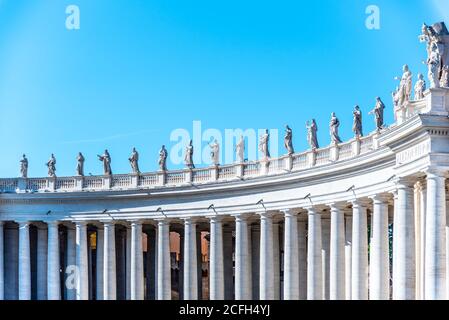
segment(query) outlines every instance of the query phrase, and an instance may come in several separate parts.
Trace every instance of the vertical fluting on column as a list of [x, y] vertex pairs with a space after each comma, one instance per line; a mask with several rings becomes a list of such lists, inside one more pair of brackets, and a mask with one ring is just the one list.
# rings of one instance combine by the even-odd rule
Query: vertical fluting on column
[[51, 278], [48, 278], [48, 267], [50, 267], [50, 263], [49, 258], [52, 256], [49, 256], [48, 247], [50, 243], [49, 234], [46, 226], [40, 223], [37, 226], [37, 255], [36, 278], [37, 300], [47, 300], [48, 296], [48, 287], [50, 283]]
[[390, 274], [389, 267], [389, 250], [388, 227], [388, 197], [381, 195], [372, 196], [373, 201], [372, 228], [372, 242], [370, 247], [371, 255], [370, 267], [369, 296], [371, 300], [389, 300], [389, 278]]
[[330, 207], [331, 222], [330, 239], [330, 262], [329, 291], [330, 289], [329, 298], [332, 300], [345, 300], [345, 235], [344, 206], [340, 204], [331, 204]]
[[197, 232], [197, 226], [195, 221], [190, 218], [184, 219], [184, 275], [183, 279], [184, 285], [183, 284], [184, 292], [184, 300], [198, 300], [198, 287], [197, 244], [197, 238], [196, 240]]
[[351, 294], [352, 300], [368, 300], [368, 246], [367, 223], [367, 210], [366, 205], [357, 200], [352, 202], [353, 206], [352, 251], [352, 283]]
[[307, 257], [308, 255], [307, 264], [307, 300], [323, 300], [323, 285], [322, 272], [323, 268], [322, 263], [322, 257], [321, 218], [321, 214], [317, 212], [315, 208], [308, 208], [308, 236]]
[[297, 213], [291, 210], [286, 210], [284, 213], [285, 224], [284, 233], [284, 300], [299, 300], [299, 266], [298, 233], [298, 222]]
[[65, 286], [66, 298], [68, 300], [76, 300], [76, 286], [78, 279], [74, 279], [70, 274], [70, 270], [74, 271], [76, 266], [76, 230], [72, 227], [67, 227], [67, 243], [66, 258], [66, 262], [65, 279], [65, 283], [64, 281]]
[[96, 233], [96, 300], [104, 300], [104, 240], [104, 231], [103, 226], [98, 226]]
[[322, 279], [323, 283], [322, 287], [323, 293], [322, 295], [324, 300], [330, 300], [330, 219], [328, 215], [323, 215], [322, 213], [321, 220], [321, 226], [322, 248]]
[[273, 262], [274, 266], [273, 268], [274, 296], [274, 300], [280, 300], [280, 246], [280, 240], [279, 236], [280, 232], [279, 233], [280, 226], [278, 222], [273, 221]]
[[79, 300], [88, 300], [89, 296], [89, 289], [88, 266], [88, 252], [87, 247], [88, 243], [87, 230], [87, 223], [82, 221], [76, 223], [76, 264], [77, 268], [76, 299]]
[[224, 279], [223, 246], [223, 232], [222, 217], [210, 217], [210, 262], [209, 266], [210, 270], [210, 281], [210, 300], [224, 300]]
[[259, 292], [261, 300], [274, 300], [274, 283], [273, 270], [274, 266], [273, 259], [273, 223], [271, 214], [267, 213], [262, 213], [260, 216], [260, 258], [259, 287], [260, 292]]
[[352, 300], [352, 216], [346, 215], [345, 220], [345, 300]]
[[[139, 221], [131, 221], [131, 261], [130, 268], [131, 294], [130, 296], [131, 300], [144, 300], [144, 290], [143, 283], [144, 279], [143, 260], [142, 233], [142, 223]], [[149, 250], [149, 248], [146, 249]]]
[[117, 285], [116, 270], [116, 261], [115, 238], [115, 227], [114, 222], [107, 221], [103, 224], [104, 228], [104, 254], [103, 275], [104, 279], [103, 288], [104, 286], [103, 296], [104, 300], [116, 300], [117, 296], [117, 290], [116, 283]]
[[426, 220], [426, 228], [425, 267], [425, 300], [441, 300], [449, 298], [446, 295], [446, 242], [445, 238], [446, 234], [446, 202], [445, 179], [445, 171], [435, 169], [426, 171], [427, 177], [427, 197]]
[[20, 222], [19, 225], [19, 282], [19, 300], [31, 300], [31, 274], [30, 247], [29, 222]]
[[394, 213], [394, 225], [393, 242], [396, 242], [395, 248], [397, 252], [393, 252], [393, 260], [395, 260], [393, 270], [393, 299], [398, 300], [411, 300], [415, 298], [415, 252], [414, 231], [413, 192], [413, 183], [410, 179], [401, 178], [397, 180], [397, 191], [398, 193], [396, 210], [398, 211]]
[[225, 300], [232, 300], [234, 296], [233, 275], [233, 239], [232, 232], [233, 228], [232, 225], [224, 225], [223, 228], [223, 243], [224, 265], [224, 270]]
[[249, 252], [248, 233], [248, 217], [244, 215], [238, 215], [235, 217], [236, 225], [236, 229], [235, 262], [235, 300], [247, 300], [251, 299], [250, 292], [250, 283], [248, 275], [249, 272], [248, 269], [250, 266], [248, 256]]
[[4, 300], [5, 299], [4, 290], [4, 283], [5, 285], [4, 278], [5, 269], [4, 266], [4, 255], [5, 251], [4, 248], [4, 222], [0, 220], [0, 300]]
[[59, 235], [59, 221], [47, 221], [48, 229], [48, 255], [47, 278], [48, 284], [47, 288], [48, 300], [61, 300], [60, 274], [60, 258]]
[[157, 296], [158, 300], [171, 300], [171, 267], [170, 262], [169, 223], [167, 220], [158, 220], [158, 230], [157, 234], [158, 238], [158, 264], [157, 271], [158, 275], [157, 284]]
[[299, 300], [307, 300], [307, 244], [306, 233], [307, 235], [306, 226], [306, 221], [303, 220], [303, 213], [298, 218], [298, 267], [299, 281], [298, 279], [299, 291]]

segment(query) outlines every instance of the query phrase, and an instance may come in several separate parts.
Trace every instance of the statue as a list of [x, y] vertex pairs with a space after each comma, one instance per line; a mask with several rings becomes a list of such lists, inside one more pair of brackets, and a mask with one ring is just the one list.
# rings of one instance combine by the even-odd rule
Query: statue
[[284, 139], [284, 145], [289, 155], [293, 154], [294, 152], [292, 141], [292, 129], [287, 125], [285, 126], [286, 130], [286, 133]]
[[383, 114], [384, 112], [385, 106], [380, 97], [376, 97], [376, 104], [373, 110], [370, 111], [369, 114], [374, 114], [375, 116], [375, 118], [376, 130], [379, 131], [383, 128], [383, 124], [384, 120]]
[[210, 154], [213, 165], [218, 166], [219, 164], [220, 155], [219, 154], [219, 145], [217, 140], [215, 139], [213, 143], [211, 144], [209, 144], [210, 150], [211, 148]]
[[438, 50], [438, 47], [436, 43], [432, 43], [431, 47], [431, 51], [426, 63], [428, 67], [428, 77], [430, 84], [430, 88], [438, 88], [440, 87], [440, 83], [441, 61], [441, 56]]
[[129, 159], [128, 159], [131, 165], [132, 171], [135, 174], [139, 174], [140, 172], [138, 164], [139, 156], [139, 155], [135, 147], [133, 147], [131, 155]]
[[399, 86], [397, 86], [395, 90], [391, 93], [392, 95], [394, 110], [396, 111], [398, 109], [399, 105]]
[[449, 65], [446, 65], [443, 67], [442, 74], [440, 81], [440, 86], [446, 88], [448, 88], [449, 86]]
[[81, 152], [80, 151], [77, 157], [77, 164], [76, 171], [78, 176], [84, 176], [84, 163], [85, 159]]
[[243, 136], [242, 134], [239, 141], [236, 145], [236, 154], [237, 160], [239, 163], [243, 163], [244, 161], [245, 143]]
[[426, 83], [422, 74], [420, 72], [418, 75], [418, 80], [415, 85], [414, 90], [414, 99], [416, 100], [420, 100], [424, 98], [424, 92], [426, 89]]
[[195, 167], [193, 163], [193, 154], [194, 150], [193, 146], [193, 142], [194, 141], [190, 140], [189, 144], [186, 148], [184, 160], [185, 160], [186, 167], [190, 169], [196, 168]]
[[158, 163], [159, 165], [159, 169], [162, 171], [166, 171], [167, 169], [166, 165], [166, 161], [168, 154], [167, 149], [166, 151], [165, 145], [162, 145], [162, 146], [159, 152], [159, 159]]
[[317, 125], [315, 119], [312, 119], [311, 124], [308, 120], [306, 124], [307, 132], [307, 137], [308, 143], [311, 149], [314, 150], [318, 148], [319, 148], [317, 137], [317, 130], [318, 132]]
[[111, 165], [111, 158], [109, 153], [107, 149], [106, 148], [103, 155], [97, 155], [99, 159], [99, 160], [103, 162], [104, 175], [112, 175]]
[[403, 74], [401, 78], [395, 77], [396, 80], [400, 80], [399, 89], [397, 93], [398, 105], [400, 107], [402, 107], [406, 102], [410, 101], [410, 99], [412, 88], [412, 74], [409, 69], [408, 65], [404, 65], [403, 68]]
[[338, 130], [340, 123], [334, 112], [331, 113], [331, 118], [329, 126], [331, 139], [331, 143], [334, 144], [340, 143], [342, 142], [338, 134]]
[[55, 174], [56, 168], [56, 160], [54, 154], [51, 154], [51, 156], [49, 160], [46, 164], [46, 165], [48, 168], [48, 176], [50, 177], [54, 177], [57, 175]]
[[270, 157], [269, 148], [268, 149], [269, 143], [269, 133], [268, 129], [266, 129], [264, 135], [263, 133], [260, 137], [259, 146], [259, 150], [261, 151], [262, 155], [262, 159], [266, 160], [267, 159]]
[[355, 135], [355, 137], [359, 138], [359, 137], [363, 136], [362, 129], [362, 114], [360, 109], [358, 105], [356, 105], [353, 112], [353, 128], [352, 128]]
[[23, 178], [27, 178], [28, 166], [28, 159], [27, 159], [25, 154], [23, 154], [23, 158], [20, 161], [20, 169], [21, 177]]

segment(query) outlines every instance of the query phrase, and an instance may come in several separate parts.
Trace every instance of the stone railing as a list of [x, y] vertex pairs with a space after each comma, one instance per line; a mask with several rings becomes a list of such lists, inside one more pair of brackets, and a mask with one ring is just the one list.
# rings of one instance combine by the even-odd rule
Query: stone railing
[[0, 193], [41, 192], [64, 192], [110, 190], [118, 190], [171, 187], [220, 182], [265, 176], [286, 174], [333, 163], [350, 159], [375, 149], [376, 132], [364, 137], [351, 139], [350, 141], [314, 150], [310, 150], [300, 153], [262, 160], [201, 168], [154, 172], [137, 174], [119, 174], [108, 176], [104, 175], [100, 176], [51, 177], [43, 178], [10, 178], [0, 179]]

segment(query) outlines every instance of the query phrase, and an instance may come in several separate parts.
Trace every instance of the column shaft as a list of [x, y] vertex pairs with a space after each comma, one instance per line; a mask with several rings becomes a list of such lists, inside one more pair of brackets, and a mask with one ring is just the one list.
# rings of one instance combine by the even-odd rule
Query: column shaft
[[329, 285], [330, 293], [329, 295], [331, 300], [345, 300], [345, 237], [344, 214], [342, 208], [331, 204], [331, 218], [330, 251], [330, 281]]
[[104, 300], [104, 240], [104, 231], [103, 226], [97, 228], [96, 239], [96, 300]]
[[115, 235], [115, 224], [107, 221], [104, 225], [104, 259], [103, 270], [104, 284], [103, 282], [104, 287], [103, 296], [104, 300], [116, 300], [117, 296], [117, 288], [116, 265], [116, 258]]
[[74, 228], [67, 227], [67, 240], [66, 263], [66, 269], [64, 270], [65, 278], [65, 300], [76, 300], [76, 295], [77, 279], [70, 272], [76, 272], [76, 233]]
[[76, 292], [76, 300], [88, 300], [89, 298], [88, 258], [88, 252], [87, 243], [88, 239], [87, 234], [87, 226], [85, 222], [76, 222], [76, 261], [77, 271]]
[[291, 211], [287, 211], [284, 213], [285, 217], [284, 242], [284, 300], [299, 300], [299, 266], [298, 233], [298, 223], [297, 214]]
[[48, 287], [47, 285], [48, 300], [61, 300], [60, 274], [60, 264], [59, 231], [59, 225], [57, 221], [48, 222], [48, 260], [47, 275]]
[[351, 295], [352, 284], [351, 279], [352, 281], [352, 276], [351, 272], [352, 268], [352, 216], [346, 216], [345, 219], [345, 296], [347, 301], [352, 299]]
[[323, 268], [322, 263], [322, 256], [321, 219], [321, 215], [313, 208], [308, 208], [308, 247], [307, 254], [308, 258], [307, 263], [307, 300], [323, 300], [323, 285], [322, 272]]
[[186, 219], [184, 222], [184, 266], [184, 278], [183, 276], [184, 283], [183, 287], [184, 291], [184, 300], [198, 300], [198, 267], [197, 263], [198, 261], [197, 252], [196, 223], [190, 219]]
[[[144, 279], [143, 260], [142, 233], [142, 223], [138, 221], [132, 221], [131, 224], [131, 268], [130, 273], [131, 289], [131, 300], [144, 300], [144, 288], [143, 283]], [[149, 248], [146, 249], [149, 250]]]
[[158, 300], [171, 300], [171, 274], [170, 255], [169, 232], [169, 222], [161, 219], [158, 223], [158, 230], [157, 234], [158, 238], [158, 266], [157, 271], [158, 275], [157, 290], [157, 296]]
[[273, 270], [274, 266], [273, 259], [273, 226], [272, 219], [271, 215], [267, 214], [262, 214], [260, 218], [260, 270], [259, 274], [260, 280], [260, 300], [274, 300], [274, 283]]
[[30, 251], [30, 242], [29, 227], [29, 223], [25, 222], [19, 224], [19, 300], [31, 300], [31, 274]]
[[223, 246], [223, 228], [221, 219], [213, 217], [210, 222], [210, 289], [210, 300], [224, 300], [224, 279]]
[[368, 246], [367, 223], [367, 208], [363, 205], [356, 201], [353, 204], [353, 214], [352, 245], [352, 286], [351, 290], [352, 294], [352, 300], [368, 300]]
[[248, 225], [247, 218], [240, 215], [236, 217], [236, 230], [235, 269], [235, 300], [247, 300], [251, 299], [250, 292], [250, 282], [248, 277], [250, 264], [249, 263]]

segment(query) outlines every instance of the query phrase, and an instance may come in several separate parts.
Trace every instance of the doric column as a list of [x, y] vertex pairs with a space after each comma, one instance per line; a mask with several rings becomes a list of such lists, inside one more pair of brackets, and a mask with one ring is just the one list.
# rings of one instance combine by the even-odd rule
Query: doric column
[[267, 213], [262, 213], [260, 216], [260, 266], [259, 278], [260, 276], [259, 290], [260, 300], [274, 300], [274, 284], [273, 269], [274, 265], [273, 260], [273, 227], [272, 218], [271, 214]]
[[[130, 295], [131, 300], [144, 300], [144, 290], [143, 283], [144, 279], [143, 260], [142, 235], [142, 223], [139, 221], [131, 221], [131, 268], [130, 272], [131, 288], [131, 297]], [[147, 248], [147, 254], [149, 249], [151, 248]]]
[[104, 300], [104, 240], [104, 230], [102, 225], [97, 227], [96, 236], [96, 300]]
[[78, 221], [80, 222], [76, 222], [76, 261], [78, 280], [77, 278], [76, 295], [76, 300], [88, 300], [89, 296], [89, 289], [88, 266], [88, 256], [87, 243], [88, 239], [87, 234], [87, 223], [83, 221]]
[[64, 270], [65, 278], [64, 285], [65, 283], [65, 296], [66, 300], [76, 300], [76, 288], [78, 279], [73, 277], [70, 273], [70, 271], [74, 272], [76, 265], [76, 235], [75, 228], [68, 226], [67, 229], [67, 237], [66, 266], [66, 270]]
[[51, 278], [48, 278], [48, 267], [50, 267], [49, 262], [48, 248], [50, 241], [47, 226], [41, 223], [37, 223], [37, 249], [36, 281], [37, 300], [46, 300], [50, 297], [47, 294], [50, 283]]
[[116, 283], [117, 285], [116, 270], [116, 259], [115, 236], [115, 227], [114, 222], [107, 221], [103, 223], [104, 229], [104, 241], [103, 276], [104, 280], [103, 287], [104, 287], [103, 296], [104, 300], [116, 300], [117, 296], [117, 290]]
[[389, 250], [388, 227], [388, 198], [381, 195], [372, 196], [373, 201], [372, 228], [372, 242], [370, 248], [371, 253], [370, 270], [370, 279], [369, 283], [370, 287], [369, 292], [370, 292], [369, 296], [371, 300], [389, 300], [389, 279], [390, 275], [389, 266]]
[[157, 234], [158, 238], [157, 242], [158, 246], [158, 255], [157, 260], [158, 264], [157, 271], [158, 275], [157, 284], [157, 296], [158, 300], [171, 300], [171, 275], [170, 254], [169, 231], [169, 221], [165, 220], [158, 220], [158, 230]]
[[59, 227], [59, 221], [47, 221], [48, 229], [48, 255], [47, 278], [48, 284], [47, 288], [48, 300], [61, 300], [60, 274], [60, 268]]
[[299, 278], [298, 233], [298, 224], [297, 213], [291, 210], [286, 210], [284, 213], [285, 220], [284, 237], [284, 300], [299, 300]]
[[352, 267], [352, 216], [346, 215], [345, 220], [345, 300], [352, 300], [352, 271], [351, 273]]
[[19, 288], [19, 300], [31, 300], [31, 275], [30, 252], [30, 245], [29, 226], [29, 222], [20, 222], [19, 225]]
[[307, 244], [306, 233], [307, 235], [306, 226], [306, 221], [302, 219], [303, 214], [300, 214], [298, 221], [298, 260], [299, 288], [299, 300], [307, 300]]
[[184, 220], [184, 266], [183, 264], [184, 270], [184, 286], [183, 284], [184, 292], [184, 300], [198, 300], [198, 282], [197, 249], [196, 228], [197, 230], [196, 222], [192, 219], [188, 218]]
[[331, 220], [330, 241], [330, 276], [329, 285], [330, 293], [329, 295], [331, 300], [345, 300], [345, 235], [344, 206], [340, 204], [331, 204], [330, 207]]
[[328, 301], [330, 298], [329, 292], [330, 294], [330, 219], [328, 215], [321, 215], [321, 226], [322, 248], [322, 279], [323, 283], [322, 287], [323, 293], [323, 299]]
[[446, 295], [446, 242], [445, 238], [446, 216], [446, 202], [445, 179], [445, 172], [441, 170], [433, 169], [427, 171], [427, 197], [426, 220], [426, 230], [425, 234], [426, 238], [425, 257], [425, 300], [441, 300], [449, 298]]
[[224, 300], [224, 279], [223, 246], [223, 232], [222, 217], [211, 217], [210, 220], [210, 268], [210, 300]]
[[368, 251], [367, 218], [367, 210], [366, 205], [357, 200], [353, 202], [353, 213], [352, 244], [352, 289], [351, 287], [352, 300], [368, 300]]
[[317, 212], [315, 208], [308, 208], [308, 244], [307, 257], [308, 255], [307, 264], [307, 300], [323, 300], [323, 285], [322, 272], [323, 268], [322, 263], [322, 256], [321, 219], [321, 215]]
[[0, 220], [0, 301], [5, 299], [4, 290], [4, 270], [5, 272], [4, 265], [4, 256], [5, 252], [4, 247], [4, 222]]
[[238, 215], [235, 217], [236, 225], [236, 229], [235, 262], [235, 300], [251, 300], [250, 292], [250, 288], [251, 284], [248, 276], [250, 267], [249, 258], [248, 228], [247, 216], [243, 215]]

